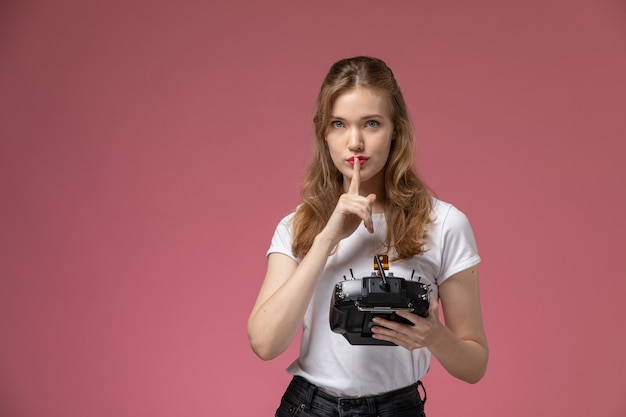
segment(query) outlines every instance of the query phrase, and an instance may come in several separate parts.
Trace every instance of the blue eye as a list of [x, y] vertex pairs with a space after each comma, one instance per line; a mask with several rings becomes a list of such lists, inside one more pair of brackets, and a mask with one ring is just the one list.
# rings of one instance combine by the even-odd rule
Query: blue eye
[[331, 123], [331, 127], [335, 128], [339, 128], [343, 127], [343, 122], [339, 121], [332, 121]]
[[366, 127], [370, 128], [374, 128], [378, 126], [380, 124], [377, 121], [371, 120], [366, 123]]

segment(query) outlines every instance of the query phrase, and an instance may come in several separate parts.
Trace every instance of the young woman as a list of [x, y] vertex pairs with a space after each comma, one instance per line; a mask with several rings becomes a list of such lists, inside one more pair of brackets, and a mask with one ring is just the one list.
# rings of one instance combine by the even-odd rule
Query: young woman
[[[423, 416], [424, 390], [420, 379], [427, 373], [432, 354], [452, 376], [471, 383], [479, 382], [486, 370], [488, 351], [479, 298], [478, 255], [472, 230], [466, 217], [454, 206], [434, 198], [413, 171], [413, 134], [404, 100], [392, 72], [382, 60], [368, 57], [356, 57], [339, 61], [332, 66], [321, 87], [315, 117], [315, 152], [302, 187], [303, 203], [277, 226], [268, 254], [268, 265], [264, 281], [248, 322], [248, 333], [252, 349], [262, 359], [269, 360], [283, 353], [303, 326], [300, 354], [287, 370], [294, 377], [282, 399], [276, 416]], [[398, 312], [413, 325], [378, 318], [373, 320], [372, 338], [392, 342], [398, 346], [352, 345], [341, 335], [332, 331], [329, 324], [330, 303], [335, 284], [347, 277], [361, 278], [372, 275], [374, 255], [388, 254], [390, 271], [396, 277], [408, 278], [413, 274], [431, 286], [430, 310], [426, 319], [411, 312]], [[439, 300], [445, 320], [439, 321]]]

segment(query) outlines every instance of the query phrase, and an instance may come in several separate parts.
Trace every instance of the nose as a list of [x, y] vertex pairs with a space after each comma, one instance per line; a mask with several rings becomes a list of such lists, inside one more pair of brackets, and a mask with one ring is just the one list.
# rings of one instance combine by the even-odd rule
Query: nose
[[347, 145], [349, 150], [354, 152], [355, 151], [359, 151], [363, 150], [363, 143], [364, 145], [362, 133], [358, 128], [352, 128], [349, 134], [348, 145]]

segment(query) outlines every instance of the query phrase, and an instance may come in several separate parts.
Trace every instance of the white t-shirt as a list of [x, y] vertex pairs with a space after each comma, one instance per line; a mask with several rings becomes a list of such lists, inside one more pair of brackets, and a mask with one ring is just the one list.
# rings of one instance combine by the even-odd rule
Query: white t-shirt
[[[354, 278], [369, 277], [374, 270], [374, 255], [385, 253], [380, 249], [386, 235], [386, 222], [384, 214], [373, 214], [374, 234], [370, 234], [362, 224], [351, 236], [340, 242], [336, 252], [330, 256], [304, 317], [300, 351], [299, 357], [288, 367], [287, 372], [293, 375], [299, 375], [331, 394], [338, 396], [355, 396], [374, 395], [411, 385], [423, 377], [429, 369], [431, 354], [425, 347], [411, 351], [399, 346], [351, 345], [343, 336], [330, 330], [329, 318], [330, 306], [335, 284], [345, 278], [351, 279], [351, 268]], [[431, 301], [438, 298], [438, 286], [452, 275], [475, 265], [480, 261], [473, 233], [467, 217], [452, 205], [433, 198], [433, 222], [429, 227], [427, 238], [426, 252], [413, 258], [390, 262], [389, 269], [393, 276], [409, 279], [414, 271], [414, 280], [421, 276], [421, 281], [431, 285]], [[276, 252], [289, 256], [298, 262], [291, 249], [293, 212], [278, 223], [268, 254]]]

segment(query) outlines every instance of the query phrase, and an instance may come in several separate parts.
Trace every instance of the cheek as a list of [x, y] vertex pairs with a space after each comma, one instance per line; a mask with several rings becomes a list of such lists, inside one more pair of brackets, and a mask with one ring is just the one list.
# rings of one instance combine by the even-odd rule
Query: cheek
[[333, 158], [337, 155], [341, 153], [341, 149], [339, 145], [339, 142], [336, 137], [331, 136], [330, 138], [326, 137], [326, 146], [329, 152]]
[[389, 141], [382, 141], [379, 146], [378, 151], [380, 155], [384, 156], [384, 159], [388, 159], [389, 156], [391, 152], [392, 144], [392, 140], [387, 140]]
[[[342, 159], [342, 155], [339, 151], [334, 150], [332, 146], [327, 146], [327, 151], [331, 161], [336, 166], [340, 165], [339, 163]], [[327, 142], [327, 145], [329, 145], [329, 142]]]

